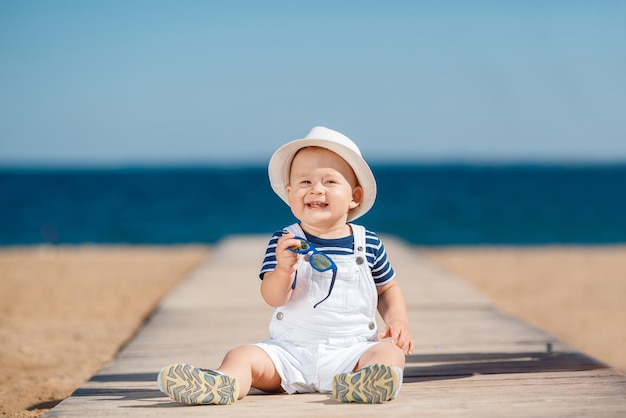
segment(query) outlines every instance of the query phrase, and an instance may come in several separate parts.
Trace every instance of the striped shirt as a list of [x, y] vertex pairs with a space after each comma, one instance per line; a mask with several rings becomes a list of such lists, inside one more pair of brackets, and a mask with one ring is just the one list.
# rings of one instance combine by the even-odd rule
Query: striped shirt
[[[389, 262], [382, 242], [374, 232], [366, 230], [366, 249], [365, 251], [368, 265], [370, 269], [376, 286], [381, 286], [391, 281], [395, 276], [395, 272]], [[316, 237], [305, 233], [305, 238], [314, 245], [317, 250], [328, 255], [348, 255], [353, 254], [354, 240], [353, 235], [336, 239], [325, 239]], [[260, 278], [263, 279], [263, 275], [274, 270], [276, 266], [276, 257], [275, 252], [278, 240], [286, 231], [276, 231], [271, 238], [267, 247], [260, 273]]]

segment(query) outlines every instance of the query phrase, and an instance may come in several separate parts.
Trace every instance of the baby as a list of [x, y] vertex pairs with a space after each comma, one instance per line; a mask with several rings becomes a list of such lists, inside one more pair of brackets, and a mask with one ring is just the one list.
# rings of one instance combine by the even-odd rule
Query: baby
[[[186, 404], [230, 404], [246, 396], [251, 388], [280, 393], [330, 392], [338, 402], [379, 403], [395, 399], [401, 387], [405, 357], [413, 348], [404, 298], [382, 243], [375, 233], [350, 222], [366, 213], [373, 205], [376, 195], [375, 178], [356, 145], [343, 134], [323, 127], [314, 127], [305, 138], [288, 143], [277, 150], [271, 158], [268, 169], [272, 188], [289, 206], [299, 222], [273, 234], [266, 251], [260, 274], [262, 296], [269, 305], [276, 308], [269, 325], [269, 339], [256, 344], [238, 347], [229, 351], [218, 368], [214, 370], [196, 368], [185, 364], [170, 365], [162, 369], [158, 377], [159, 388], [174, 400]], [[381, 333], [377, 331], [376, 316], [377, 309], [386, 325]]]

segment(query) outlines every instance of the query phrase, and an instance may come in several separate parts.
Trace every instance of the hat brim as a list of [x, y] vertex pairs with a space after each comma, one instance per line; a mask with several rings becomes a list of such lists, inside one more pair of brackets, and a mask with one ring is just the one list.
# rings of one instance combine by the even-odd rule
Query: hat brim
[[288, 200], [286, 188], [289, 184], [289, 177], [291, 164], [296, 153], [301, 149], [306, 147], [315, 146], [325, 148], [337, 154], [345, 160], [352, 168], [363, 191], [363, 198], [360, 204], [355, 208], [350, 210], [347, 221], [352, 221], [363, 215], [370, 210], [374, 203], [377, 191], [375, 178], [369, 166], [362, 157], [353, 150], [343, 145], [336, 142], [323, 139], [316, 139], [306, 138], [292, 141], [279, 148], [271, 157], [268, 167], [268, 172], [271, 186], [274, 191], [284, 202], [288, 204]]

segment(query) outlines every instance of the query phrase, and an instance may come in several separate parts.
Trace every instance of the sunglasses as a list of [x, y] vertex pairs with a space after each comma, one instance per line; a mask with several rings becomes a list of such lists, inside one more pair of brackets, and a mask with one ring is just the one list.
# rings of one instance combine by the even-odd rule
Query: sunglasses
[[[321, 303], [330, 297], [335, 283], [337, 272], [337, 266], [329, 256], [319, 251], [307, 240], [301, 237], [295, 236], [294, 239], [299, 240], [299, 244], [295, 246], [289, 247], [289, 250], [298, 254], [304, 255], [305, 261], [309, 262], [313, 268], [319, 272], [324, 272], [329, 270], [333, 270], [333, 273], [328, 294], [325, 298], [315, 304], [314, 309]], [[295, 288], [297, 274], [292, 287]]]

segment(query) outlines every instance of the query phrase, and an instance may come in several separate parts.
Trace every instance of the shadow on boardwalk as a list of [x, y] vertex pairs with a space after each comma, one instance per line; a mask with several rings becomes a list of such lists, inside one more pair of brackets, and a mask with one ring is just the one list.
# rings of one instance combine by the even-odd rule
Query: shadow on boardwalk
[[594, 370], [609, 367], [583, 354], [575, 352], [564, 353], [550, 351], [550, 352], [491, 353], [428, 354], [408, 356], [404, 379], [405, 382], [421, 382], [435, 379], [440, 380], [447, 378], [463, 378], [478, 375], [523, 373], [569, 372]]

